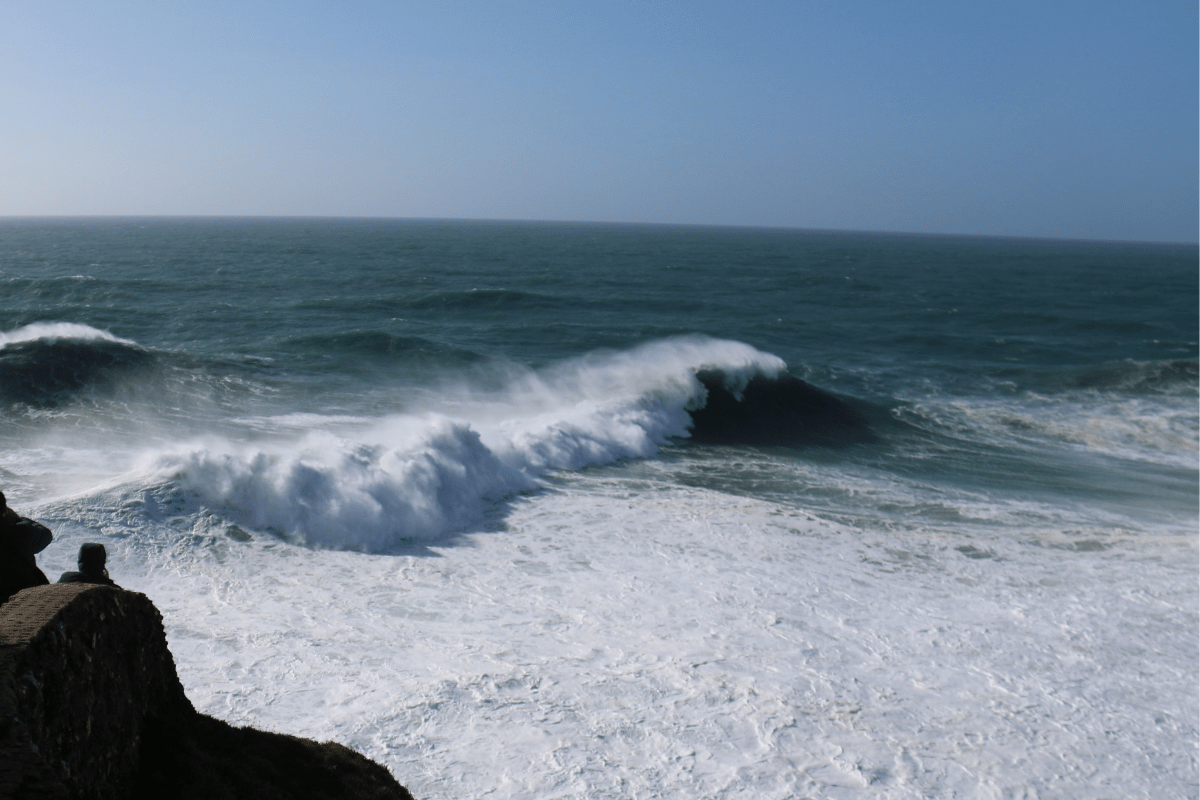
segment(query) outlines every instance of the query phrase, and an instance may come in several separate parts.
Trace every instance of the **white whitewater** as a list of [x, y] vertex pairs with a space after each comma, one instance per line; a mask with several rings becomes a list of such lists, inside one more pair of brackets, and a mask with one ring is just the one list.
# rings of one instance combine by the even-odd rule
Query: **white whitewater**
[[1122, 541], [1120, 531], [1092, 531], [1089, 539], [1002, 535], [988, 541], [933, 534], [875, 535], [825, 522], [784, 506], [659, 483], [599, 476], [570, 478], [553, 490], [514, 501], [498, 528], [397, 557], [313, 550], [272, 540], [230, 541], [211, 519], [172, 505], [180, 496], [115, 494], [74, 505], [76, 521], [57, 525], [64, 554], [98, 521], [138, 520], [139, 534], [126, 538], [111, 571], [124, 586], [148, 593], [163, 612], [183, 683], [198, 709], [234, 722], [343, 742], [386, 764], [419, 798], [570, 798], [1021, 797], [1187, 797], [1191, 752], [1179, 742], [1194, 740], [1196, 592], [1194, 543], [1179, 539]]

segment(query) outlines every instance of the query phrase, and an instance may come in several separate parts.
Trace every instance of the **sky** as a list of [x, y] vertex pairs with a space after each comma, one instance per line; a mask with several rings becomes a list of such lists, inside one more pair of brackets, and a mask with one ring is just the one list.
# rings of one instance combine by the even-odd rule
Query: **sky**
[[0, 1], [0, 215], [232, 215], [463, 218], [674, 223], [1160, 241], [1197, 242], [1200, 147], [1196, 0], [1009, 0], [1005, 2], [821, 0], [710, 2], [706, 0], [483, 0], [307, 2], [300, 0]]

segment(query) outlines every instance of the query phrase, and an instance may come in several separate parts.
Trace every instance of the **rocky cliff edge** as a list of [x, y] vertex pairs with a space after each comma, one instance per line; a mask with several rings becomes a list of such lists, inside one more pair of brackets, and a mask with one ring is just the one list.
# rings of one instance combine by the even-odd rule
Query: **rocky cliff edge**
[[26, 800], [149, 798], [188, 800], [235, 798], [413, 800], [384, 767], [341, 745], [234, 726], [196, 712], [182, 689], [166, 639], [161, 616], [145, 594], [86, 584], [66, 584], [26, 588], [0, 607], [0, 800]]

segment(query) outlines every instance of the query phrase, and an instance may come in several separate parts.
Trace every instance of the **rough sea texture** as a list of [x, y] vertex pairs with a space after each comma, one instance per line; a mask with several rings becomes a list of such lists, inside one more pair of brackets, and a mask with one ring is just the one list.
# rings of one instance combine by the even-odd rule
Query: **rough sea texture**
[[378, 220], [0, 219], [0, 486], [16, 509], [53, 527], [57, 538], [38, 558], [51, 579], [71, 568], [81, 542], [104, 542], [115, 580], [150, 596], [162, 613], [183, 684], [198, 710], [229, 721], [348, 745], [387, 766], [418, 798], [1170, 798], [1198, 796], [1197, 247], [685, 227]]

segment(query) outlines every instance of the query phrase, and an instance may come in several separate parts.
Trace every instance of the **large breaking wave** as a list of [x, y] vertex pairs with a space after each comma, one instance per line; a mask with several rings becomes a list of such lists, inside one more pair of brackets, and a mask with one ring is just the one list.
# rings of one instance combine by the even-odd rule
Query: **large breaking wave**
[[[200, 498], [211, 511], [240, 526], [273, 533], [314, 546], [385, 552], [415, 540], [429, 539], [478, 523], [489, 503], [536, 485], [550, 472], [649, 456], [674, 437], [688, 437], [694, 424], [691, 413], [703, 408], [712, 390], [738, 396], [757, 381], [777, 379], [786, 368], [782, 360], [741, 343], [696, 337], [662, 341], [625, 352], [596, 353], [542, 370], [515, 370], [500, 389], [482, 390], [466, 385], [444, 390], [439, 407], [410, 409], [378, 419], [335, 420], [307, 417], [308, 430], [297, 437], [245, 444], [225, 438], [193, 443], [158, 458], [159, 475]], [[295, 420], [280, 420], [277, 429], [294, 428]]]
[[317, 547], [386, 552], [478, 525], [492, 503], [538, 485], [550, 473], [654, 455], [666, 443], [695, 436], [703, 443], [760, 445], [844, 444], [870, 437], [864, 421], [843, 401], [787, 375], [783, 360], [738, 342], [697, 337], [664, 340], [623, 352], [598, 352], [537, 371], [510, 366], [504, 381], [443, 387], [437, 402], [376, 418], [297, 413], [247, 421], [255, 436], [206, 435], [157, 452], [141, 485], [174, 486], [193, 500], [187, 505], [202, 508], [233, 525]]

